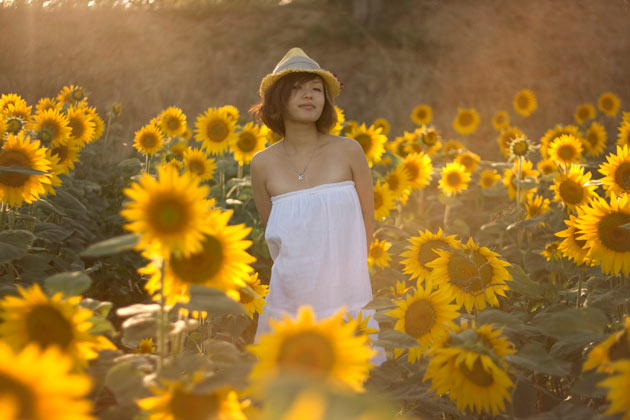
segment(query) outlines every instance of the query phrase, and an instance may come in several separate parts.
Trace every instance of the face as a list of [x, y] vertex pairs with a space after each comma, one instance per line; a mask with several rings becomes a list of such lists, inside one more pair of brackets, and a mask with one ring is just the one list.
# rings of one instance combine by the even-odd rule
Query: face
[[325, 95], [323, 82], [320, 76], [300, 84], [295, 83], [287, 100], [284, 115], [285, 120], [291, 120], [297, 122], [316, 122], [321, 116], [325, 103]]

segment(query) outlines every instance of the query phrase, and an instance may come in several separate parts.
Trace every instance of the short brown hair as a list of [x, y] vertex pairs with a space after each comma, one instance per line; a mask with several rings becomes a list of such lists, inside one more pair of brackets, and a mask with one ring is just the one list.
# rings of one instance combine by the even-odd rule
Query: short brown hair
[[[285, 132], [285, 128], [282, 116], [292, 89], [295, 84], [302, 84], [319, 77], [317, 74], [306, 72], [292, 72], [281, 78], [269, 88], [268, 88], [260, 102], [252, 106], [249, 111], [258, 121], [261, 121], [274, 132], [284, 138]], [[332, 97], [324, 81], [325, 104], [320, 117], [316, 122], [316, 126], [319, 132], [327, 134], [337, 121], [337, 115]]]

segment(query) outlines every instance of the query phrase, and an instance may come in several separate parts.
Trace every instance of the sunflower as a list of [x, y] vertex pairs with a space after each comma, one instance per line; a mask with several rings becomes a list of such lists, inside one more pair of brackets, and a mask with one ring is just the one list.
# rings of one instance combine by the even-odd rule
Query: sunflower
[[73, 165], [79, 160], [80, 146], [74, 139], [69, 139], [65, 144], [53, 145], [49, 148], [50, 154], [55, 155], [57, 158], [54, 165], [52, 161], [51, 162], [52, 169], [51, 174], [58, 175], [62, 173], [69, 175], [70, 170], [74, 170], [75, 166]]
[[464, 144], [458, 141], [452, 139], [447, 141], [444, 145], [442, 149], [442, 153], [447, 154], [449, 154], [453, 152], [458, 152], [466, 150], [466, 148]]
[[85, 112], [83, 107], [70, 106], [66, 111], [66, 115], [68, 119], [68, 124], [71, 129], [70, 137], [78, 141], [81, 146], [83, 146], [89, 142], [90, 142], [94, 135], [95, 131], [95, 124]]
[[480, 122], [480, 117], [478, 113], [474, 108], [466, 109], [458, 108], [458, 113], [456, 117], [453, 122], [453, 127], [459, 134], [463, 135], [467, 135], [475, 132]]
[[410, 116], [413, 122], [419, 125], [424, 125], [429, 124], [432, 120], [432, 108], [428, 105], [422, 104], [415, 107], [412, 111]]
[[368, 327], [368, 324], [372, 315], [366, 315], [360, 310], [354, 318], [348, 311], [345, 315], [346, 317], [346, 322], [354, 324], [354, 331], [355, 335], [362, 335], [367, 337], [367, 343], [373, 343], [373, 339], [369, 336], [373, 335], [378, 334], [379, 330], [375, 328]]
[[431, 155], [435, 154], [442, 146], [441, 137], [437, 130], [432, 126], [424, 126], [419, 129], [418, 139], [422, 145], [422, 149], [426, 154]]
[[360, 144], [369, 163], [370, 167], [376, 162], [381, 159], [381, 157], [385, 151], [385, 145], [387, 142], [387, 137], [381, 133], [380, 129], [373, 126], [368, 127], [364, 124], [362, 124], [346, 133], [348, 137], [353, 139]]
[[406, 173], [409, 184], [411, 189], [420, 189], [428, 185], [430, 182], [433, 171], [433, 167], [429, 156], [423, 153], [413, 153], [406, 156], [400, 164]]
[[505, 128], [509, 127], [510, 123], [509, 120], [509, 116], [507, 112], [507, 111], [502, 110], [498, 110], [493, 117], [492, 122], [493, 127], [498, 131], [502, 131]]
[[94, 125], [95, 130], [91, 138], [86, 142], [89, 143], [99, 139], [103, 135], [105, 128], [105, 123], [98, 114], [95, 109], [96, 108], [85, 106], [84, 110], [89, 119]]
[[187, 143], [185, 142], [176, 142], [170, 147], [170, 151], [173, 155], [179, 159], [183, 159], [184, 158], [184, 154], [188, 148]]
[[153, 341], [153, 338], [145, 338], [140, 341], [140, 342], [136, 348], [135, 351], [136, 354], [151, 354], [155, 352], [156, 348]]
[[525, 204], [527, 211], [525, 218], [525, 220], [532, 218], [537, 217], [545, 213], [549, 210], [549, 199], [542, 197], [544, 196], [533, 195], [528, 198]]
[[501, 178], [501, 176], [497, 171], [493, 169], [486, 169], [481, 172], [480, 176], [479, 185], [484, 189], [493, 187]]
[[598, 99], [598, 107], [600, 111], [609, 116], [616, 116], [619, 110], [620, 104], [620, 100], [618, 96], [610, 92], [604, 92]]
[[71, 85], [69, 86], [64, 86], [57, 96], [56, 98], [58, 103], [65, 104], [74, 105], [87, 102], [87, 96], [84, 88], [80, 86]]
[[523, 89], [516, 93], [513, 102], [513, 106], [516, 112], [524, 116], [530, 116], [537, 108], [537, 102], [536, 98], [534, 94], [531, 90]]
[[[518, 168], [518, 161], [514, 163], [512, 168], [504, 171], [504, 175], [503, 184], [507, 187], [510, 200], [515, 200], [517, 193], [517, 186], [514, 180], [517, 178]], [[521, 173], [520, 181], [522, 182], [529, 178], [537, 183], [538, 171], [533, 169], [533, 162], [524, 159], [521, 163], [520, 171]], [[520, 189], [520, 196], [517, 200], [522, 203], [536, 188], [535, 186], [528, 188], [524, 185]]]
[[159, 127], [153, 124], [147, 124], [139, 130], [135, 132], [134, 143], [134, 147], [140, 152], [149, 156], [153, 155], [160, 151], [165, 141], [164, 133]]
[[[46, 149], [46, 158], [50, 163], [51, 168], [49, 172], [50, 176], [50, 184], [44, 184], [45, 194], [57, 195], [56, 194], [55, 188], [61, 186], [62, 184], [61, 178], [58, 176], [64, 173], [67, 169], [69, 174], [69, 167], [66, 168], [65, 166], [60, 164], [60, 157], [57, 153], [53, 154], [51, 149]], [[72, 166], [76, 160], [71, 160]]]
[[594, 119], [596, 114], [595, 107], [591, 104], [583, 104], [578, 106], [574, 114], [574, 118], [577, 124], [581, 125], [583, 123], [589, 120]]
[[553, 140], [548, 149], [549, 158], [567, 167], [574, 163], [579, 163], [581, 160], [582, 150], [583, 152], [582, 142], [577, 138], [571, 135], [561, 135], [561, 136]]
[[390, 286], [390, 288], [389, 289], [393, 298], [398, 298], [404, 296], [408, 291], [412, 289], [413, 288], [408, 287], [405, 280], [397, 280], [395, 284], [396, 285]]
[[461, 242], [453, 235], [445, 236], [440, 228], [436, 235], [428, 230], [417, 232], [420, 234], [409, 239], [411, 243], [401, 255], [401, 257], [406, 257], [406, 259], [400, 262], [404, 265], [403, 272], [411, 275], [411, 279], [417, 277], [421, 280], [427, 279], [431, 271], [427, 264], [439, 256], [436, 251], [441, 249], [452, 250], [457, 249], [461, 247]]
[[613, 414], [620, 413], [625, 415], [620, 420], [630, 420], [630, 397], [628, 391], [628, 385], [630, 382], [630, 360], [624, 360], [615, 363], [615, 374], [601, 381], [597, 385], [600, 387], [609, 388], [607, 394], [607, 398], [611, 403], [605, 413], [606, 414]]
[[[238, 299], [238, 289], [246, 286], [250, 274], [253, 270], [250, 264], [256, 260], [246, 250], [253, 243], [245, 238], [252, 230], [243, 224], [235, 225], [227, 225], [233, 210], [224, 211], [216, 209], [204, 217], [203, 222], [206, 226], [200, 249], [187, 255], [181, 255], [172, 254], [168, 256], [164, 270], [164, 293], [167, 297], [167, 305], [178, 301], [185, 302], [189, 300], [189, 285], [202, 285], [222, 290]], [[145, 287], [150, 294], [154, 294], [160, 290], [161, 261], [159, 259], [150, 263], [138, 272], [150, 276]], [[160, 297], [155, 295], [155, 300]]]
[[8, 404], [13, 410], [13, 416], [6, 410], [0, 411], [3, 419], [26, 419], [33, 420], [56, 419], [79, 420], [97, 420], [91, 414], [92, 404], [88, 397], [91, 386], [91, 380], [87, 375], [72, 373], [73, 368], [71, 360], [59, 352], [58, 348], [49, 348], [43, 351], [31, 344], [19, 353], [13, 353], [10, 347], [0, 340], [0, 379], [2, 386], [2, 392], [0, 396], [0, 402], [9, 401], [13, 404]]
[[617, 145], [622, 146], [626, 145], [630, 147], [630, 121], [628, 122], [623, 122], [619, 125], [618, 130]]
[[208, 186], [200, 185], [198, 179], [185, 172], [180, 176], [173, 167], [158, 167], [158, 180], [146, 173], [141, 174], [138, 182], [134, 182], [130, 187], [124, 190], [125, 195], [132, 200], [125, 203], [121, 214], [127, 221], [125, 229], [141, 235], [136, 249], [143, 249], [150, 246], [160, 255], [165, 256], [171, 253], [187, 256], [203, 250], [204, 235], [213, 231], [209, 218], [210, 210], [206, 201], [209, 191]]
[[591, 260], [587, 256], [589, 249], [585, 248], [587, 242], [576, 238], [580, 235], [576, 227], [577, 216], [569, 215], [569, 220], [563, 220], [568, 227], [566, 230], [555, 233], [556, 237], [564, 238], [558, 246], [558, 251], [565, 257], [574, 261], [576, 265], [580, 266], [586, 263], [590, 266]]
[[[403, 332], [417, 340], [418, 346], [410, 348], [408, 354], [409, 363], [415, 363], [431, 344], [442, 337], [448, 334], [449, 329], [454, 325], [453, 320], [459, 316], [456, 305], [450, 303], [453, 299], [453, 295], [440, 289], [432, 291], [430, 288], [424, 289], [419, 280], [415, 290], [402, 299], [393, 302], [399, 307], [385, 314], [397, 319], [394, 329]], [[402, 354], [403, 349], [395, 349], [395, 358]]]
[[0, 116], [0, 147], [1, 145], [4, 137], [7, 132], [7, 128], [5, 120]]
[[430, 276], [431, 283], [439, 288], [443, 289], [456, 299], [458, 307], [464, 306], [466, 310], [470, 313], [475, 306], [478, 311], [485, 309], [487, 305], [492, 306], [499, 306], [497, 295], [504, 296], [509, 287], [506, 282], [511, 281], [512, 277], [505, 267], [510, 266], [510, 264], [500, 259], [498, 254], [485, 247], [481, 247], [471, 239], [461, 249], [453, 251], [436, 249], [438, 257], [425, 265], [433, 270]]
[[558, 168], [556, 164], [553, 160], [547, 159], [546, 159], [539, 161], [537, 164], [537, 168], [543, 176], [544, 175], [550, 175], [558, 171]]
[[343, 323], [345, 309], [341, 309], [329, 317], [316, 321], [313, 309], [309, 306], [301, 306], [295, 320], [285, 314], [282, 321], [270, 320], [272, 332], [261, 336], [259, 343], [247, 347], [259, 359], [249, 375], [253, 383], [258, 384], [283, 372], [294, 372], [319, 376], [327, 379], [331, 382], [356, 391], [363, 391], [363, 381], [368, 377], [371, 366], [370, 359], [376, 352], [369, 347], [367, 335], [354, 335], [355, 327], [352, 323]]
[[583, 136], [578, 127], [573, 125], [567, 125], [565, 126], [557, 125], [552, 129], [547, 130], [543, 136], [540, 141], [540, 151], [543, 158], [548, 159], [548, 149], [550, 144], [558, 138], [563, 135], [571, 135], [580, 140]]
[[374, 192], [374, 214], [376, 220], [382, 220], [388, 217], [391, 210], [395, 208], [395, 197], [386, 184], [383, 184], [380, 180], [373, 186]]
[[213, 175], [217, 168], [217, 166], [214, 159], [209, 158], [207, 152], [200, 149], [186, 148], [186, 149], [183, 155], [183, 161], [186, 168], [189, 172], [203, 180], [212, 179]]
[[611, 334], [602, 342], [592, 348], [588, 355], [586, 360], [583, 365], [583, 371], [594, 369], [598, 372], [603, 372], [612, 373], [614, 364], [622, 360], [630, 360], [630, 317], [626, 315], [622, 324], [623, 326], [620, 330]]
[[[462, 411], [470, 410], [478, 414], [487, 413], [495, 416], [506, 410], [505, 401], [511, 401], [510, 390], [514, 385], [500, 362], [503, 357], [495, 357], [502, 352], [514, 354], [514, 350], [503, 337], [499, 337], [491, 330], [487, 332], [483, 330], [486, 326], [475, 330], [474, 341], [469, 338], [457, 340], [463, 344], [458, 344], [454, 340], [448, 339], [438, 349], [432, 349], [433, 356], [430, 360], [423, 381], [431, 380], [431, 387], [440, 395], [448, 394], [450, 399], [456, 402], [457, 408]], [[477, 348], [484, 349], [478, 351], [472, 350]]]
[[547, 261], [557, 261], [561, 259], [562, 254], [559, 250], [560, 242], [556, 241], [552, 241], [545, 244], [545, 248], [539, 253], [546, 258]]
[[229, 118], [230, 118], [236, 123], [238, 122], [239, 116], [239, 112], [237, 108], [235, 106], [231, 105], [225, 105], [221, 107], [220, 106], [219, 110], [225, 112]]
[[206, 112], [198, 116], [195, 125], [195, 139], [200, 142], [203, 142], [203, 145], [210, 154], [217, 155], [222, 153], [227, 150], [228, 146], [232, 141], [235, 135], [236, 124], [225, 110], [212, 108], [208, 108]]
[[174, 107], [169, 107], [161, 112], [158, 116], [158, 124], [166, 136], [171, 138], [181, 136], [184, 132], [187, 126], [186, 123], [186, 116], [180, 108]]
[[253, 319], [254, 313], [263, 314], [263, 306], [267, 304], [264, 298], [268, 295], [269, 290], [269, 286], [261, 283], [261, 281], [258, 277], [258, 273], [256, 272], [250, 275], [249, 275], [246, 281], [247, 286], [238, 290], [239, 294], [239, 301], [248, 313], [249, 317]]
[[510, 143], [509, 148], [509, 152], [510, 160], [520, 159], [518, 158], [524, 159], [531, 153], [535, 150], [535, 147], [528, 138], [524, 136], [521, 136], [516, 138]]
[[480, 160], [480, 156], [470, 151], [466, 151], [466, 152], [459, 154], [453, 161], [465, 167], [466, 171], [471, 174], [477, 170], [478, 164]]
[[236, 134], [230, 144], [230, 148], [232, 151], [235, 159], [240, 165], [244, 165], [250, 163], [254, 155], [265, 148], [265, 136], [261, 135], [259, 127], [254, 125], [254, 123], [249, 122], [238, 132]]
[[[25, 121], [18, 117], [8, 117], [4, 122], [4, 129], [6, 133], [10, 133], [16, 135], [24, 130], [26, 126]], [[1, 119], [5, 117], [0, 116]]]
[[617, 275], [622, 271], [627, 278], [630, 274], [630, 230], [623, 226], [630, 223], [630, 195], [624, 193], [618, 198], [614, 193], [610, 198], [610, 203], [600, 197], [596, 197], [591, 201], [589, 206], [582, 206], [583, 213], [576, 222], [576, 226], [581, 234], [578, 238], [587, 242], [585, 247], [589, 248], [588, 257], [601, 264], [602, 271], [607, 274]]
[[87, 360], [95, 359], [98, 355], [97, 351], [101, 349], [115, 349], [114, 345], [105, 337], [91, 335], [89, 331], [93, 324], [89, 321], [93, 315], [92, 310], [78, 306], [83, 297], [79, 296], [64, 299], [61, 293], [57, 293], [51, 297], [45, 295], [39, 286], [36, 284], [27, 290], [18, 285], [19, 297], [7, 296], [0, 300], [0, 311], [3, 321], [0, 325], [0, 337], [17, 351], [21, 350], [30, 344], [35, 344], [44, 349], [51, 347], [56, 347], [73, 360], [77, 366], [87, 366]]
[[37, 114], [41, 114], [45, 111], [50, 110], [59, 110], [60, 108], [55, 98], [42, 97], [38, 102], [36, 106], [36, 112]]
[[3, 114], [6, 109], [7, 109], [9, 105], [22, 104], [26, 105], [26, 101], [19, 95], [15, 94], [2, 94], [0, 97], [0, 114]]
[[51, 145], [62, 145], [67, 143], [70, 137], [71, 131], [68, 118], [56, 109], [48, 109], [50, 110], [45, 110], [35, 115], [31, 129], [36, 132], [36, 138], [40, 140], [42, 144], [48, 147]]
[[525, 137], [524, 133], [518, 128], [514, 126], [507, 126], [502, 129], [498, 138], [497, 137], [497, 142], [501, 151], [504, 156], [509, 157], [510, 155], [510, 145], [514, 140], [518, 138]]
[[334, 135], [338, 135], [343, 131], [345, 119], [344, 110], [339, 107], [335, 105], [334, 108], [336, 112], [337, 116], [337, 120], [334, 126], [330, 131], [330, 134]]
[[384, 177], [384, 181], [395, 198], [399, 199], [402, 204], [405, 205], [409, 196], [410, 192], [410, 183], [408, 179], [407, 174], [402, 165], [398, 165], [396, 168], [391, 171]]
[[573, 211], [578, 207], [588, 203], [596, 194], [594, 191], [598, 185], [588, 185], [591, 178], [591, 172], [584, 173], [584, 167], [577, 165], [571, 165], [570, 168], [555, 179], [552, 188], [555, 194], [554, 201], [561, 202], [568, 211]]
[[609, 194], [613, 194], [630, 193], [630, 145], [625, 145], [622, 147], [617, 145], [617, 153], [608, 155], [607, 158], [607, 162], [602, 163], [599, 168], [599, 172], [605, 176], [599, 180], [603, 183], [602, 184]]
[[368, 264], [369, 268], [373, 268], [375, 266], [382, 268], [387, 268], [390, 264], [391, 257], [388, 252], [392, 244], [390, 242], [383, 240], [374, 239], [371, 244], [368, 254]]
[[373, 122], [373, 126], [378, 129], [379, 128], [381, 128], [381, 134], [386, 135], [389, 133], [391, 127], [390, 124], [387, 119], [383, 118], [378, 118]]
[[189, 126], [187, 125], [185, 128], [184, 132], [182, 133], [180, 137], [183, 139], [187, 141], [191, 139], [192, 137], [192, 132]]
[[150, 385], [149, 387], [153, 395], [137, 401], [137, 405], [149, 414], [147, 420], [207, 420], [211, 419], [222, 420], [247, 420], [242, 410], [247, 406], [247, 402], [239, 402], [236, 391], [226, 386], [215, 388], [211, 390], [195, 389], [197, 384], [202, 379], [194, 378], [187, 381], [177, 381], [162, 379], [160, 385]]
[[50, 163], [46, 158], [46, 148], [40, 148], [40, 141], [31, 142], [28, 136], [24, 137], [24, 132], [20, 132], [18, 135], [8, 134], [0, 152], [0, 167], [16, 166], [44, 172], [43, 174], [27, 174], [11, 172], [0, 173], [0, 200], [11, 206], [21, 207], [23, 202], [32, 203], [45, 193], [45, 185], [50, 183], [51, 175], [47, 173], [51, 168]]
[[2, 113], [5, 119], [15, 117], [19, 118], [24, 121], [26, 125], [29, 125], [32, 119], [31, 111], [33, 106], [27, 106], [26, 102], [20, 102], [13, 104], [8, 104]]
[[471, 176], [464, 166], [455, 162], [451, 162], [442, 168], [441, 175], [438, 185], [439, 188], [445, 195], [450, 196], [459, 194], [468, 188], [468, 184]]
[[596, 122], [592, 122], [590, 127], [586, 132], [585, 136], [582, 140], [582, 144], [586, 155], [594, 157], [600, 156], [604, 151], [606, 147], [607, 138], [607, 134], [605, 128], [600, 124]]

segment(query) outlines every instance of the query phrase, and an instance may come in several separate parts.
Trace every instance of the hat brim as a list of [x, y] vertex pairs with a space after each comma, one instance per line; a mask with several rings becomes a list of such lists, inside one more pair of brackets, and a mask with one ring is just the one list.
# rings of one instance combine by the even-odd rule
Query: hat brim
[[296, 73], [300, 72], [318, 74], [325, 82], [329, 92], [332, 97], [335, 97], [339, 95], [341, 90], [340, 84], [337, 78], [333, 74], [326, 70], [320, 69], [316, 70], [298, 69], [286, 69], [275, 74], [269, 74], [265, 76], [261, 82], [259, 92], [260, 96], [264, 97], [265, 93], [277, 80], [290, 73]]

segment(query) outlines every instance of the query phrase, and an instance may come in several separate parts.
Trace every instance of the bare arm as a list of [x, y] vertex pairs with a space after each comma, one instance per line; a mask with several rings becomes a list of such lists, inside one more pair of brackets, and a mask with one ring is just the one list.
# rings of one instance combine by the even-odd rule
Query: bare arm
[[267, 223], [271, 209], [271, 199], [265, 185], [265, 170], [262, 158], [259, 153], [253, 157], [250, 165], [253, 195], [253, 196], [257, 210], [262, 221], [266, 227]]
[[361, 207], [366, 233], [367, 250], [369, 251], [375, 224], [374, 209], [374, 196], [372, 176], [370, 168], [361, 146], [353, 140], [349, 145], [350, 153], [349, 153], [353, 179], [355, 183], [355, 187], [357, 191]]

